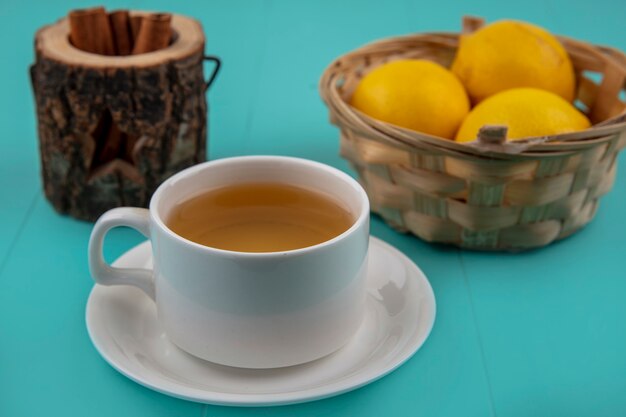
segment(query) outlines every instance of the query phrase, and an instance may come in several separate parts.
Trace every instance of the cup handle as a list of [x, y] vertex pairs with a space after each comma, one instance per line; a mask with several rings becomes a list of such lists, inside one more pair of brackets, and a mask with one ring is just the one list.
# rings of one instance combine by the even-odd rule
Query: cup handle
[[124, 226], [133, 228], [149, 239], [150, 235], [150, 215], [148, 210], [143, 208], [123, 207], [110, 210], [103, 214], [96, 223], [92, 231], [89, 243], [88, 255], [89, 269], [92, 277], [96, 283], [107, 286], [114, 285], [132, 285], [144, 291], [151, 299], [155, 301], [155, 292], [153, 272], [147, 269], [112, 267], [105, 262], [103, 255], [103, 247], [104, 239], [109, 230], [115, 227]]

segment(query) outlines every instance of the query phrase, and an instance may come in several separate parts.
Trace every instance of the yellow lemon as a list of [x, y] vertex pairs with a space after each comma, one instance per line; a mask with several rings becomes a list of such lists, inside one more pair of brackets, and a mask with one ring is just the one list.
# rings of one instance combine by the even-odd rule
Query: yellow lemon
[[454, 74], [442, 66], [428, 60], [398, 60], [383, 65], [373, 70], [363, 78], [352, 96], [350, 104], [357, 109], [373, 118], [406, 128], [432, 135], [452, 139], [458, 127], [469, 111], [469, 100], [463, 86]]
[[556, 38], [545, 30], [537, 26], [523, 22], [504, 20], [486, 26], [469, 35], [463, 35], [451, 69], [463, 83], [472, 101], [476, 103], [498, 92], [517, 87], [529, 87], [540, 88], [554, 93], [571, 102], [575, 92], [575, 77], [572, 64], [564, 48]]
[[508, 125], [507, 139], [513, 140], [522, 138], [544, 136], [583, 130], [590, 126], [589, 120], [571, 104], [556, 94], [535, 88], [517, 88], [502, 92], [492, 96], [478, 104], [468, 115], [463, 122], [456, 135], [456, 140], [460, 142], [467, 142], [475, 140], [479, 129], [485, 125]]

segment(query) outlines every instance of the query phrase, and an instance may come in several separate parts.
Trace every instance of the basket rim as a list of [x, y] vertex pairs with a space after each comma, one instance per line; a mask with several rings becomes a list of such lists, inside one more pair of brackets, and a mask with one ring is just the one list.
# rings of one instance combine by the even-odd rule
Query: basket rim
[[[444, 48], [456, 48], [461, 32], [424, 32], [394, 36], [376, 40], [363, 45], [335, 58], [323, 71], [318, 87], [321, 98], [338, 121], [333, 123], [361, 132], [366, 136], [396, 146], [412, 149], [421, 148], [427, 151], [438, 151], [448, 154], [455, 154], [460, 157], [480, 157], [504, 159], [517, 158], [535, 158], [552, 154], [573, 154], [596, 146], [600, 143], [609, 141], [616, 135], [626, 132], [626, 108], [618, 115], [594, 125], [582, 131], [548, 136], [530, 137], [513, 141], [507, 141], [503, 144], [486, 146], [478, 141], [463, 143], [415, 131], [375, 119], [355, 109], [342, 99], [338, 87], [338, 82], [346, 71], [344, 62], [366, 59], [373, 54], [387, 54], [398, 49], [398, 43], [412, 43], [431, 44], [435, 47]], [[609, 62], [626, 74], [626, 55], [618, 49], [609, 46], [597, 45], [564, 36], [556, 35], [570, 55], [573, 50]], [[619, 90], [626, 91], [626, 82]]]

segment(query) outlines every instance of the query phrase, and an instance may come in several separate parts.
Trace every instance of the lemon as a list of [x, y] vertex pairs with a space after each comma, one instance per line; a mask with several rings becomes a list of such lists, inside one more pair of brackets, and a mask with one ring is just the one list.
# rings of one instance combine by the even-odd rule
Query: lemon
[[544, 136], [583, 130], [590, 126], [589, 120], [571, 104], [556, 94], [543, 90], [532, 88], [517, 88], [502, 92], [492, 96], [478, 104], [468, 115], [463, 122], [456, 136], [456, 141], [465, 142], [473, 141], [477, 136], [478, 130], [485, 125], [508, 125], [507, 139], [513, 140], [522, 138]]
[[442, 66], [427, 60], [407, 60], [389, 62], [373, 70], [362, 79], [352, 96], [350, 104], [357, 109], [373, 118], [406, 128], [432, 135], [452, 139], [458, 127], [469, 111], [469, 100], [463, 86], [453, 73]]
[[471, 34], [462, 36], [456, 57], [451, 68], [465, 86], [472, 101], [476, 103], [498, 92], [517, 87], [534, 87], [550, 91], [571, 102], [575, 92], [575, 77], [572, 64], [564, 48], [556, 38], [545, 30], [537, 26], [523, 22], [504, 20], [486, 26]]

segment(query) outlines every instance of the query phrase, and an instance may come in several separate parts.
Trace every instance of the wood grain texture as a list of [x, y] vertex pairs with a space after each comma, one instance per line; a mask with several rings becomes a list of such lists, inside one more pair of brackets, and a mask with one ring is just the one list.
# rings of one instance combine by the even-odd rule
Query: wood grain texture
[[[66, 61], [49, 57], [49, 41], [43, 40], [52, 33], [44, 29], [38, 33], [36, 43], [36, 60], [31, 72], [36, 101], [44, 193], [57, 211], [83, 220], [94, 220], [106, 210], [120, 205], [146, 206], [152, 193], [161, 182], [176, 172], [206, 159], [206, 103], [204, 94], [203, 57], [203, 43], [189, 43], [192, 50], [181, 49], [179, 59], [164, 59], [159, 64], [103, 68], [86, 65], [70, 65]], [[180, 31], [179, 42], [186, 42], [186, 31]], [[110, 123], [103, 123], [103, 118], [111, 118]]]

